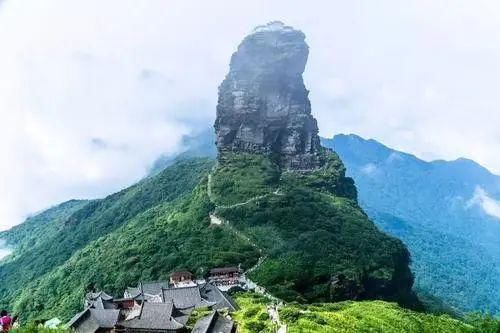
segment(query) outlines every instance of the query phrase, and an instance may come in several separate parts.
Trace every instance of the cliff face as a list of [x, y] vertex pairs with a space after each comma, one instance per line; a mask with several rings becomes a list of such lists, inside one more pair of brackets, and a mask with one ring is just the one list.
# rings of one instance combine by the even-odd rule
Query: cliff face
[[245, 38], [231, 58], [230, 71], [220, 86], [215, 126], [219, 156], [223, 157], [226, 152], [244, 152], [274, 155], [283, 169], [311, 170], [319, 167], [323, 164], [316, 120], [311, 114], [311, 106], [302, 76], [308, 58], [308, 47], [303, 33], [279, 22], [274, 22], [258, 27], [250, 35]]

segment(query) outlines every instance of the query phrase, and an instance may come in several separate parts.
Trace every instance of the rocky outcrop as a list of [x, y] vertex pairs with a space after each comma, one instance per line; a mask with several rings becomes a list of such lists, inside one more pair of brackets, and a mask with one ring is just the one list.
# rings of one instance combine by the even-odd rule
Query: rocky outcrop
[[215, 126], [216, 132], [216, 140], [220, 159], [227, 152], [244, 152], [273, 155], [283, 169], [310, 170], [318, 168], [323, 164], [317, 122], [311, 114], [311, 106], [302, 76], [308, 57], [308, 47], [303, 33], [279, 22], [273, 22], [257, 28], [245, 38], [231, 58], [230, 71], [220, 86]]

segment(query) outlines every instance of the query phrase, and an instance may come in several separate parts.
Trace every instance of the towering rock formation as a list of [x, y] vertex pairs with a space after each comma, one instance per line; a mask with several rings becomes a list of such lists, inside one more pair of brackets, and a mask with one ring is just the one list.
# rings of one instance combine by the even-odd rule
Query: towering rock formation
[[311, 114], [311, 108], [307, 90], [302, 77], [308, 57], [308, 47], [303, 33], [279, 22], [272, 22], [264, 26], [257, 27], [250, 35], [245, 38], [231, 58], [230, 71], [220, 86], [217, 109], [217, 118], [215, 124], [217, 145], [220, 159], [226, 152], [244, 152], [273, 155], [283, 169], [304, 170], [313, 170], [323, 165], [317, 122]]

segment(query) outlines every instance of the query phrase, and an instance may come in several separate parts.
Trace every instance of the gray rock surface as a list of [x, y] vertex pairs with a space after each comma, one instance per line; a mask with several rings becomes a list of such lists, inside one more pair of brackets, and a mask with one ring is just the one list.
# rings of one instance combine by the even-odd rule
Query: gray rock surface
[[229, 72], [219, 88], [217, 111], [217, 118], [215, 123], [216, 139], [220, 159], [228, 152], [244, 152], [266, 154], [276, 157], [282, 168], [296, 170], [313, 170], [323, 165], [317, 122], [311, 114], [311, 104], [302, 77], [308, 57], [308, 46], [305, 41], [305, 36], [302, 32], [287, 26], [280, 22], [272, 22], [266, 25], [258, 27], [242, 41], [236, 52], [232, 55]]

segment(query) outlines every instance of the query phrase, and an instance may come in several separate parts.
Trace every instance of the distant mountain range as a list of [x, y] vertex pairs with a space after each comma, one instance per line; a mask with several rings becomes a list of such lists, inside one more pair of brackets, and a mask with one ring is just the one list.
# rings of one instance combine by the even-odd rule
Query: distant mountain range
[[331, 139], [323, 139], [323, 145], [335, 150], [346, 164], [348, 175], [354, 178], [359, 191], [359, 199], [362, 206], [379, 227], [403, 240], [409, 248], [412, 255], [417, 290], [439, 296], [445, 302], [462, 310], [482, 310], [495, 313], [500, 313], [500, 218], [499, 214], [500, 178], [473, 161], [464, 159], [449, 162], [445, 161], [426, 162], [412, 155], [393, 150], [374, 140], [367, 140], [355, 135], [338, 135]]
[[[466, 159], [426, 162], [412, 155], [389, 148], [374, 140], [367, 140], [355, 135], [340, 134], [330, 139], [322, 138], [322, 144], [338, 153], [346, 166], [347, 175], [355, 179], [361, 206], [382, 230], [403, 240], [410, 249], [416, 281], [416, 288], [423, 299], [437, 297], [458, 311], [468, 311], [481, 310], [493, 313], [500, 313], [500, 272], [500, 216], [496, 216], [500, 209], [500, 176], [495, 175], [474, 161]], [[215, 137], [211, 128], [197, 134], [184, 139], [185, 152], [180, 155], [188, 157], [216, 157]], [[153, 165], [152, 172], [160, 171], [175, 158], [164, 156]]]

